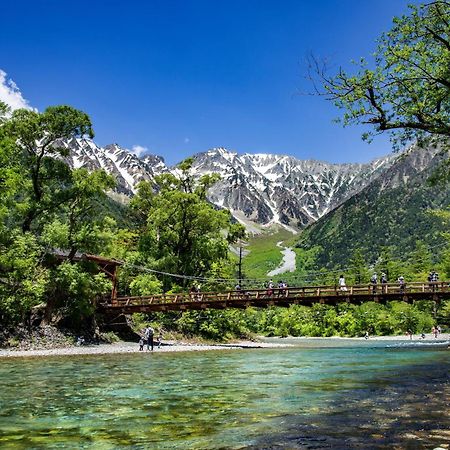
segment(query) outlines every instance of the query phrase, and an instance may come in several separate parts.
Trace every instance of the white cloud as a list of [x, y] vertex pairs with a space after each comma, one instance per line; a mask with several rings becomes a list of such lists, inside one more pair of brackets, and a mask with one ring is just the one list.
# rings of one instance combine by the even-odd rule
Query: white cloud
[[131, 152], [132, 153], [138, 157], [147, 152], [148, 152], [148, 148], [140, 145], [133, 145]]
[[191, 140], [187, 137], [184, 138], [184, 143], [189, 143], [190, 141]]
[[21, 92], [13, 80], [7, 78], [7, 73], [0, 69], [0, 100], [10, 106], [12, 110], [23, 108], [28, 109], [33, 109], [29, 104], [29, 102], [23, 97]]

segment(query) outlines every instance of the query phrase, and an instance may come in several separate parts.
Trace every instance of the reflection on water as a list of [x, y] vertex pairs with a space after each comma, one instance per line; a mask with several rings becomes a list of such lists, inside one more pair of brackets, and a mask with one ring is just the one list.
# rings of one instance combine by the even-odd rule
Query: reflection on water
[[165, 449], [256, 448], [386, 448], [435, 445], [449, 439], [449, 352], [444, 348], [409, 347], [386, 342], [378, 344], [336, 342], [329, 339], [329, 345], [309, 343], [307, 348], [294, 348], [163, 354], [144, 354], [4, 360], [0, 361], [0, 447], [15, 449], [44, 448], [82, 448], [111, 449], [124, 447]]

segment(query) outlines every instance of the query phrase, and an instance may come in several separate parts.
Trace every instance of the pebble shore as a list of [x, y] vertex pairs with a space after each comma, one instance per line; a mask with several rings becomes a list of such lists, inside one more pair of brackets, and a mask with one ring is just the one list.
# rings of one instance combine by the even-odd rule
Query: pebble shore
[[[25, 350], [0, 349], [0, 358], [23, 357], [59, 356], [82, 355], [114, 354], [137, 353], [149, 353], [144, 345], [144, 352], [139, 352], [139, 347], [137, 343], [123, 342], [117, 342], [119, 343], [92, 345], [73, 346], [47, 349]], [[266, 348], [287, 347], [287, 344], [279, 344], [247, 341], [230, 344], [216, 344], [212, 345], [204, 344], [194, 344], [171, 341], [164, 341], [161, 347], [154, 346], [153, 353], [179, 352], [194, 351], [223, 350], [253, 348]]]
[[[82, 355], [115, 354], [139, 353], [139, 348], [138, 343], [128, 342], [118, 342], [109, 344], [70, 346], [65, 346], [56, 348], [40, 349], [29, 349], [23, 350], [17, 349], [0, 349], [0, 358], [24, 357], [59, 356]], [[235, 343], [219, 344], [211, 344], [189, 343], [174, 341], [163, 341], [163, 344], [159, 347], [155, 344], [153, 353], [220, 350], [241, 349], [271, 348], [289, 347], [296, 344], [285, 342], [281, 339], [277, 342], [264, 342], [240, 341]], [[414, 335], [412, 340], [407, 336], [403, 335], [399, 336], [371, 336], [368, 340], [385, 341], [400, 341], [407, 342], [418, 341], [426, 343], [440, 342], [450, 340], [450, 334], [441, 334], [437, 341], [432, 334], [427, 334], [425, 339], [420, 339], [420, 335]], [[313, 340], [323, 339], [350, 340], [366, 340], [362, 337], [350, 338], [335, 337], [329, 338], [306, 337], [288, 338], [288, 339], [297, 343], [303, 341], [307, 342]], [[148, 353], [144, 345], [144, 351], [140, 353]]]

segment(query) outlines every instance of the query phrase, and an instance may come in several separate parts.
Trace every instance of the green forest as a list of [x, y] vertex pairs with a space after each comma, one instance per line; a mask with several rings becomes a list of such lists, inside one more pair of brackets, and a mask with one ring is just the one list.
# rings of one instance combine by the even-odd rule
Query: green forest
[[[216, 210], [206, 199], [206, 190], [218, 177], [208, 175], [195, 182], [189, 172], [191, 160], [179, 164], [179, 177], [169, 174], [158, 176], [154, 183], [144, 182], [139, 185], [137, 194], [125, 205], [116, 203], [108, 197], [108, 191], [114, 187], [114, 180], [103, 171], [71, 170], [63, 160], [66, 150], [60, 144], [60, 140], [94, 134], [88, 115], [67, 106], [52, 107], [41, 113], [25, 110], [9, 113], [3, 104], [0, 146], [1, 153], [0, 308], [2, 325], [11, 333], [15, 327], [46, 323], [76, 332], [92, 333], [95, 322], [94, 300], [110, 295], [111, 281], [92, 264], [75, 258], [80, 253], [98, 254], [126, 262], [120, 271], [119, 290], [121, 294], [142, 295], [154, 293], [187, 291], [193, 283], [189, 277], [202, 277], [202, 291], [233, 289], [237, 273], [237, 259], [229, 250], [229, 245], [246, 236], [242, 226], [232, 222], [229, 212]], [[388, 334], [428, 331], [434, 325], [433, 306], [428, 302], [418, 302], [413, 305], [393, 302], [386, 306], [370, 303], [358, 307], [350, 305], [282, 308], [192, 312], [143, 315], [138, 314], [133, 318], [136, 329], [149, 321], [158, 329], [188, 336], [214, 340], [221, 340], [258, 335], [358, 336], [365, 333]], [[406, 261], [395, 259], [388, 248], [380, 246], [373, 270], [386, 271], [393, 281], [401, 274], [411, 281], [425, 279], [432, 265], [446, 275], [450, 269], [450, 251], [441, 247], [439, 261], [426, 245], [418, 241]], [[338, 272], [318, 266], [317, 247], [307, 251], [298, 250], [298, 264], [303, 268], [287, 277], [289, 284], [335, 284]], [[244, 258], [244, 286], [261, 286], [264, 281], [251, 281], [262, 274], [255, 265], [255, 257], [263, 263], [270, 258], [270, 251], [279, 235], [270, 239], [259, 239], [267, 245], [254, 245], [247, 264]], [[358, 248], [351, 257], [346, 275], [348, 283], [368, 282], [370, 277], [369, 265], [373, 262]], [[443, 323], [447, 322], [450, 308], [444, 304], [438, 314]], [[174, 278], [145, 270], [185, 275], [187, 278]], [[62, 262], [54, 257], [58, 252], [67, 256]], [[215, 280], [230, 279], [228, 283]]]
[[[201, 279], [202, 291], [233, 289], [237, 278], [237, 261], [229, 246], [246, 237], [245, 228], [233, 220], [229, 212], [215, 208], [206, 198], [207, 191], [219, 178], [215, 175], [206, 175], [196, 180], [190, 173], [192, 158], [179, 163], [177, 174], [158, 175], [152, 182], [141, 182], [134, 197], [126, 204], [117, 202], [108, 194], [115, 188], [115, 180], [104, 171], [72, 170], [66, 163], [67, 149], [62, 143], [70, 138], [94, 137], [93, 125], [87, 114], [70, 106], [52, 106], [41, 112], [26, 109], [12, 110], [0, 103], [0, 344], [7, 346], [18, 327], [30, 328], [48, 323], [71, 333], [97, 334], [101, 323], [95, 313], [95, 302], [111, 293], [111, 281], [93, 264], [76, 257], [87, 252], [125, 262], [119, 273], [119, 293], [135, 295], [188, 291], [194, 279]], [[367, 283], [373, 271], [386, 272], [392, 282], [402, 275], [409, 281], [424, 281], [432, 268], [438, 270], [443, 278], [450, 278], [449, 214], [442, 206], [448, 206], [448, 160], [444, 157], [437, 178], [440, 183], [437, 208], [418, 215], [414, 208], [426, 196], [434, 195], [423, 179], [396, 191], [385, 192], [375, 208], [371, 207], [371, 191], [351, 200], [301, 234], [297, 250], [297, 271], [287, 276], [289, 284], [334, 284], [341, 271], [345, 271], [347, 283]], [[322, 93], [344, 111], [343, 124], [363, 123], [375, 133], [390, 132], [396, 143], [420, 142], [424, 152], [430, 143], [446, 149], [450, 132], [450, 45], [448, 41], [448, 7], [437, 4], [411, 8], [411, 15], [395, 19], [393, 27], [379, 42], [374, 71], [363, 61], [355, 74], [340, 73], [329, 77], [319, 70]], [[432, 304], [419, 301], [412, 305], [403, 303], [324, 306], [234, 310], [135, 315], [131, 323], [136, 330], [148, 323], [165, 332], [212, 340], [222, 340], [259, 335], [296, 336], [355, 336], [429, 331], [434, 324], [450, 324], [450, 304], [445, 302], [434, 312]], [[244, 264], [244, 276], [249, 279], [261, 279], [260, 261], [277, 258], [278, 254], [258, 243]], [[399, 195], [406, 201], [398, 206]]]

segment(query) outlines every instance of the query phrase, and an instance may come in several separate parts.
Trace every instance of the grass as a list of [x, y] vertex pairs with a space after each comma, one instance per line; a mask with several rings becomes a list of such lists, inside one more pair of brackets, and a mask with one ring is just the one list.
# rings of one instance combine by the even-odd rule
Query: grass
[[280, 265], [282, 258], [281, 250], [276, 244], [282, 240], [284, 245], [291, 246], [295, 242], [296, 238], [292, 233], [282, 228], [274, 228], [265, 233], [253, 236], [249, 238], [247, 247], [245, 248], [251, 252], [243, 258], [243, 272], [246, 278], [267, 278], [267, 273]]

